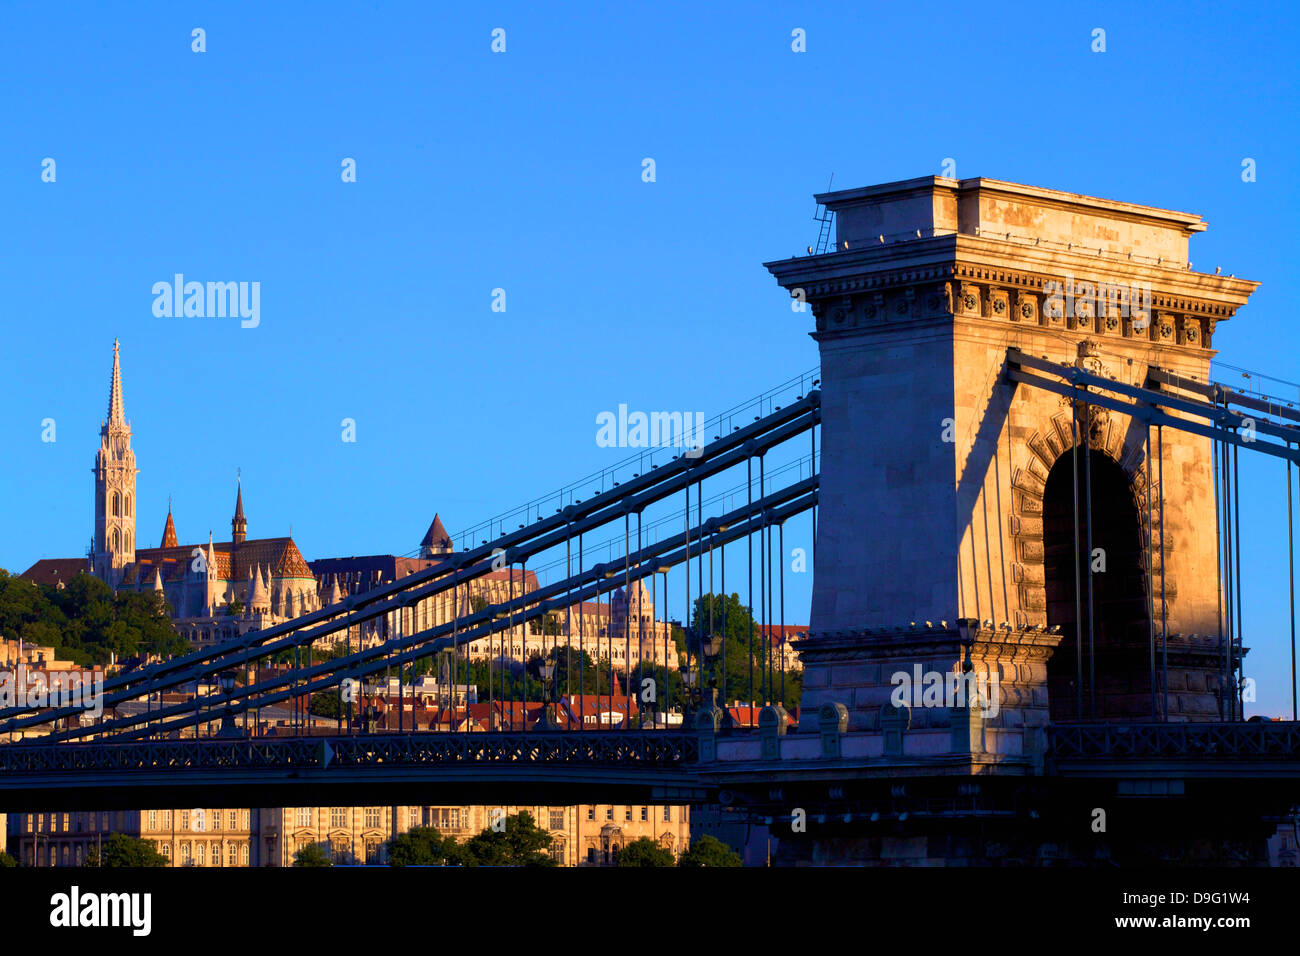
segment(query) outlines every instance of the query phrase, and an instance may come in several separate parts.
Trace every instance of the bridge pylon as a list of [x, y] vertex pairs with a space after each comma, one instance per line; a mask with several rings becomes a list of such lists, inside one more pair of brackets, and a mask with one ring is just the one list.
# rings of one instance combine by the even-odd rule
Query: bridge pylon
[[[1220, 719], [1224, 675], [1212, 443], [1205, 436], [1164, 427], [1150, 454], [1144, 422], [1091, 403], [1087, 387], [1070, 397], [1016, 383], [1008, 373], [1008, 348], [1139, 387], [1156, 368], [1206, 383], [1217, 327], [1243, 305], [1258, 283], [1190, 269], [1189, 237], [1207, 227], [1200, 216], [986, 179], [930, 177], [818, 195], [838, 223], [835, 252], [767, 263], [779, 283], [810, 305], [821, 355], [823, 410], [820, 522], [809, 641], [803, 647], [811, 705], [831, 699], [848, 705], [852, 729], [876, 728], [894, 670], [962, 670], [957, 620], [980, 621], [970, 662], [987, 682], [998, 677], [1005, 701], [988, 729], [999, 751], [1030, 753], [1042, 742], [1022, 728], [1055, 719], [1151, 718], [1150, 644], [1174, 653], [1168, 717], [1180, 720]], [[912, 728], [946, 724], [945, 706], [912, 714]], [[946, 651], [908, 635], [946, 633]]]
[[[1193, 270], [1188, 241], [1207, 224], [1197, 215], [980, 178], [959, 180], [932, 176], [816, 196], [837, 223], [833, 251], [765, 263], [781, 286], [810, 308], [821, 357], [822, 436], [818, 533], [809, 637], [799, 647], [805, 670], [801, 731], [831, 735], [839, 785], [826, 792], [807, 773], [827, 757], [811, 742], [782, 744], [793, 762], [768, 766], [764, 781], [782, 780], [781, 800], [822, 806], [822, 819], [844, 821], [834, 839], [785, 838], [788, 860], [885, 858], [992, 860], [997, 818], [1031, 859], [1082, 835], [1026, 831], [1027, 820], [1072, 820], [1097, 793], [1060, 788], [1052, 753], [1053, 729], [1081, 724], [1241, 721], [1236, 679], [1245, 650], [1225, 608], [1220, 497], [1228, 488], [1220, 462], [1241, 421], [1221, 419], [1215, 397], [1209, 425], [1191, 423], [1210, 403], [1167, 386], [1207, 387], [1217, 328], [1246, 303], [1257, 282]], [[926, 827], [926, 806], [970, 823], [953, 850], [958, 823]], [[758, 796], [754, 811], [782, 820], [780, 804]], [[1256, 846], [1261, 815], [1250, 832], [1240, 845]], [[1115, 782], [1089, 785], [1115, 796]]]

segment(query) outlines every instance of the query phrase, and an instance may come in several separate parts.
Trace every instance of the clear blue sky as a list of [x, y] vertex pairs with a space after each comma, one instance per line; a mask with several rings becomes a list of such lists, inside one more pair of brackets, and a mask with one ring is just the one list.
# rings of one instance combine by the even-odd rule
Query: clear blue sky
[[[983, 10], [944, 4], [833, 5], [567, 4], [549, 11], [531, 5], [166, 3], [7, 4], [0, 16], [0, 196], [8, 229], [0, 267], [4, 312], [0, 565], [19, 572], [39, 557], [81, 555], [91, 534], [91, 466], [105, 409], [112, 341], [121, 338], [127, 410], [137, 435], [141, 541], [159, 538], [170, 493], [181, 539], [228, 534], [236, 467], [243, 469], [250, 535], [294, 534], [307, 557], [410, 551], [437, 510], [452, 532], [619, 457], [594, 443], [596, 413], [618, 407], [717, 411], [817, 363], [808, 315], [799, 316], [759, 263], [798, 252], [814, 239], [813, 191], [934, 174], [952, 156], [958, 171], [1201, 213], [1211, 228], [1193, 241], [1193, 261], [1264, 282], [1252, 301], [1216, 338], [1224, 360], [1300, 382], [1293, 290], [1297, 219], [1296, 22], [1288, 5], [1031, 5]], [[1286, 557], [1282, 465], [1250, 463], [1242, 529], [1248, 544], [1246, 617], [1254, 671], [1286, 669]], [[194, 279], [260, 281], [261, 326], [242, 330], [237, 320], [155, 318], [150, 287], [179, 271]], [[1289, 687], [1276, 675], [1261, 691], [1265, 712], [1289, 705]], [[790, 621], [807, 621], [807, 576], [793, 582]], [[356, 159], [358, 183], [340, 182], [342, 158]], [[356, 419], [357, 443], [340, 441], [341, 419]], [[1258, 161], [1258, 182], [1240, 181], [1244, 157]], [[207, 53], [191, 52], [192, 28], [206, 29]], [[492, 54], [490, 32], [506, 29], [507, 53]], [[656, 159], [657, 183], [641, 181], [642, 158]], [[42, 419], [57, 420], [57, 442], [41, 442]], [[807, 53], [791, 52], [792, 29], [806, 30]], [[43, 158], [56, 159], [57, 182], [41, 182]], [[1106, 29], [1106, 53], [1090, 52], [1095, 27]], [[496, 287], [507, 291], [507, 313], [490, 311]]]

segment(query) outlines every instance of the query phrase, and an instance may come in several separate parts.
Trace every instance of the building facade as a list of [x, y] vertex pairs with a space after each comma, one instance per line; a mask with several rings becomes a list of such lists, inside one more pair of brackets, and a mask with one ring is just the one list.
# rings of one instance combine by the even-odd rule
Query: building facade
[[147, 841], [175, 867], [290, 867], [301, 850], [319, 845], [334, 865], [387, 865], [386, 841], [417, 827], [430, 827], [463, 841], [520, 812], [526, 812], [553, 837], [549, 855], [561, 866], [603, 866], [616, 864], [621, 850], [630, 842], [645, 836], [678, 856], [690, 846], [690, 808], [682, 805], [596, 805], [562, 807], [499, 805], [459, 806], [224, 808], [10, 814], [9, 850], [24, 866], [77, 867], [91, 861], [114, 832]]

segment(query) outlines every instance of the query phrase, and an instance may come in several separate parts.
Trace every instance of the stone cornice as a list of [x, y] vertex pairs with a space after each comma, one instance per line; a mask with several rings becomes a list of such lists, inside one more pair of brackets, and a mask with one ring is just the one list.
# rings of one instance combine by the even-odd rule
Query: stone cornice
[[767, 264], [780, 283], [808, 303], [816, 320], [815, 338], [822, 343], [855, 336], [874, 337], [885, 331], [924, 332], [938, 323], [969, 322], [1101, 338], [1182, 352], [1191, 360], [1213, 354], [1213, 337], [1218, 323], [1231, 317], [1258, 283], [1147, 265], [1120, 258], [1074, 255], [1013, 241], [950, 234], [882, 244], [875, 247]]
[[[837, 660], [888, 661], [934, 655], [963, 656], [965, 646], [958, 629], [939, 625], [919, 625], [902, 628], [870, 628], [847, 631], [814, 632], [792, 644], [805, 662]], [[1046, 657], [1063, 640], [1059, 630], [1031, 626], [1016, 628], [981, 627], [972, 633], [971, 656], [981, 658], [995, 657], [1009, 649], [1028, 657]]]
[[816, 256], [799, 257], [764, 263], [784, 288], [801, 287], [809, 300], [835, 295], [962, 278], [994, 282], [1018, 289], [1042, 291], [1047, 282], [1073, 278], [1076, 282], [1150, 284], [1154, 305], [1228, 319], [1259, 285], [1256, 281], [1192, 271], [1185, 268], [1154, 265], [1117, 257], [1058, 250], [997, 238], [953, 234], [890, 242]]

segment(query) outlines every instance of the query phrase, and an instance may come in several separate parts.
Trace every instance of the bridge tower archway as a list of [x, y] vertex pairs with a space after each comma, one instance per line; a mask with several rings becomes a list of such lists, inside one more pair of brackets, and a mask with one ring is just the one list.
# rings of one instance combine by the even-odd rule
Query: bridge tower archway
[[[1136, 482], [1116, 460], [1100, 450], [1078, 448], [1063, 452], [1049, 472], [1043, 495], [1043, 574], [1048, 627], [1059, 628], [1063, 639], [1048, 663], [1048, 690], [1051, 719], [1067, 721], [1092, 717], [1152, 717], [1149, 672], [1150, 631], [1147, 593], [1145, 511]], [[1088, 519], [1091, 510], [1090, 542]]]

